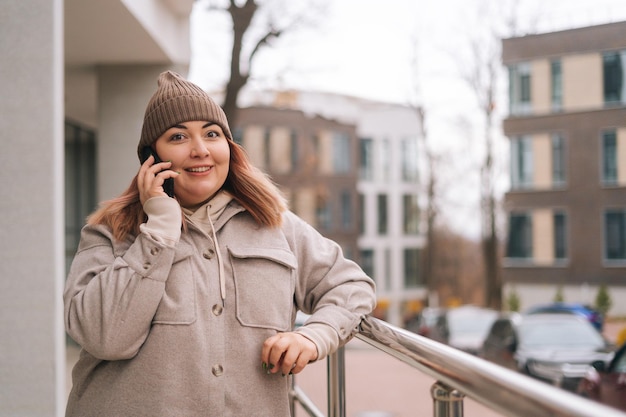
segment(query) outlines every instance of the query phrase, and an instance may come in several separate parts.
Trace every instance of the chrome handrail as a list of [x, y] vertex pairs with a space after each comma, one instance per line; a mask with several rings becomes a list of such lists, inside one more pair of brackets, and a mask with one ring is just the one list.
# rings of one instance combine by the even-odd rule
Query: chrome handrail
[[[477, 357], [389, 324], [368, 315], [362, 322], [357, 338], [402, 361], [414, 368], [432, 377], [436, 380], [431, 389], [434, 407], [433, 412], [434, 417], [463, 417], [463, 398], [467, 396], [484, 405], [505, 415], [513, 417], [599, 417], [626, 417], [626, 413], [590, 400], [486, 361]], [[344, 383], [345, 379], [344, 353], [342, 349], [328, 357], [328, 417], [345, 417]], [[298, 396], [292, 396], [292, 401], [309, 401], [300, 390]], [[317, 417], [322, 413], [318, 414], [308, 414]]]

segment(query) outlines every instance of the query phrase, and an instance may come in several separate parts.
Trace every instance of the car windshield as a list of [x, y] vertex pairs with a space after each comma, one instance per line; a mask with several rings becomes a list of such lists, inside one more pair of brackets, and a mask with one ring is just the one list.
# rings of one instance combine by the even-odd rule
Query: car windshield
[[520, 340], [523, 345], [530, 347], [540, 347], [553, 346], [579, 348], [583, 347], [596, 349], [604, 347], [604, 341], [602, 337], [592, 326], [585, 322], [576, 320], [534, 320], [523, 322], [520, 326]]

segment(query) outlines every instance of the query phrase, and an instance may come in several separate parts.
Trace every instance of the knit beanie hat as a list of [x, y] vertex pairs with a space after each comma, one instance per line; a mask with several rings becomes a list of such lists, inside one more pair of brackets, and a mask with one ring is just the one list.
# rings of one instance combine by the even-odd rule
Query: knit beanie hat
[[227, 138], [232, 139], [226, 116], [222, 108], [214, 102], [206, 92], [196, 85], [186, 80], [177, 73], [171, 71], [167, 71], [160, 74], [158, 81], [158, 88], [150, 100], [146, 109], [140, 140], [138, 146], [138, 154], [141, 159], [141, 150], [146, 146], [150, 146], [167, 130], [177, 124], [188, 121], [208, 121], [213, 122], [220, 126]]

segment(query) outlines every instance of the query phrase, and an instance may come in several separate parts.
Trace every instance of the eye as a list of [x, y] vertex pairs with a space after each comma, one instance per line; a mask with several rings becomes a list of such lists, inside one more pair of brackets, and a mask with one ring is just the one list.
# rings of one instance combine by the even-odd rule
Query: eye
[[220, 135], [219, 132], [218, 132], [214, 130], [210, 130], [206, 132], [206, 137], [211, 138], [219, 138]]
[[170, 141], [172, 141], [174, 142], [183, 140], [185, 137], [183, 133], [178, 132], [173, 134], [170, 137]]

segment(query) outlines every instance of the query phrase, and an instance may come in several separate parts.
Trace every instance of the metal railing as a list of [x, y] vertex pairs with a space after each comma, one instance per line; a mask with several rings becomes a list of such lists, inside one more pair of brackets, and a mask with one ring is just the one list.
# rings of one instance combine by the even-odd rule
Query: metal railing
[[[519, 417], [626, 417], [626, 413], [606, 406], [491, 363], [469, 354], [389, 324], [373, 317], [366, 317], [362, 323], [357, 338], [396, 358], [436, 380], [431, 389], [434, 417], [463, 417], [463, 400], [466, 396], [506, 416]], [[328, 390], [328, 417], [345, 417], [345, 353], [343, 348], [328, 357], [327, 364]], [[291, 393], [292, 415], [297, 401], [311, 417], [324, 417], [323, 413], [311, 402], [303, 391], [294, 383]]]

